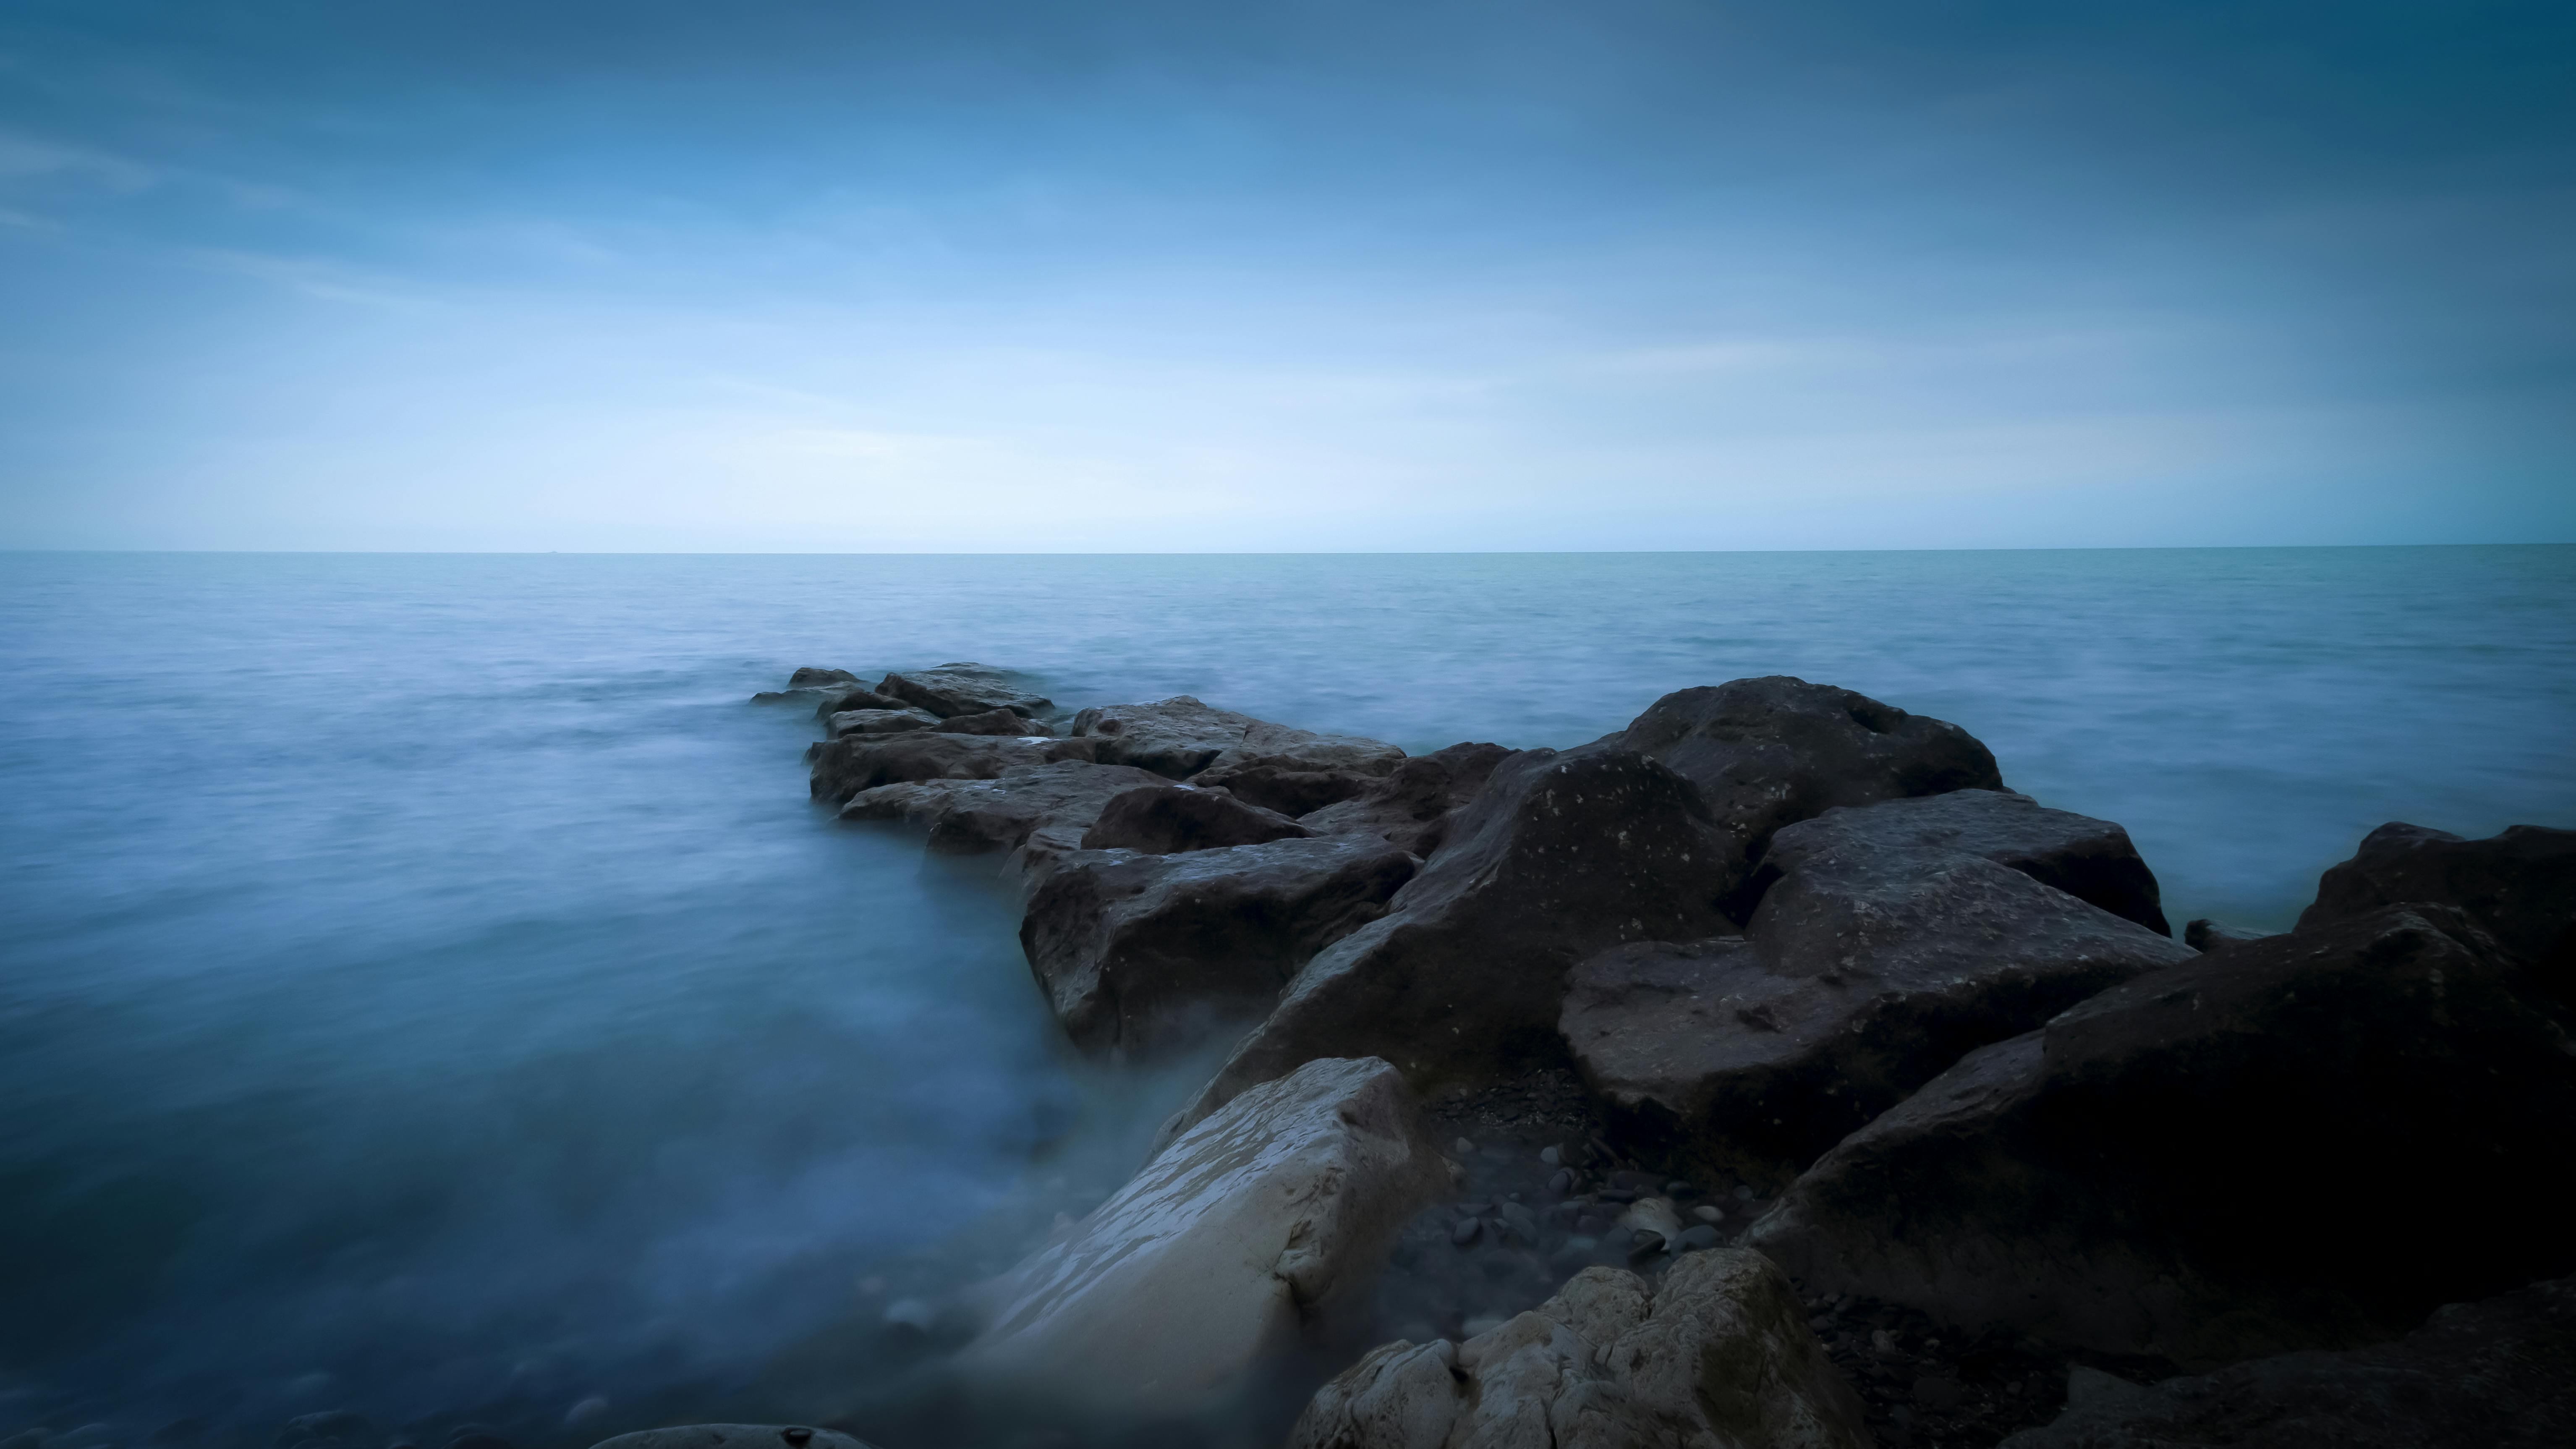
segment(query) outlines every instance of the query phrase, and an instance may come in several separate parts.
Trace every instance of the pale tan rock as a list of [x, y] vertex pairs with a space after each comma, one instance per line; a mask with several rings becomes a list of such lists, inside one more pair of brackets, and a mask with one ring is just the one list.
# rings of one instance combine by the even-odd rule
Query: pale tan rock
[[1656, 1286], [1627, 1271], [1596, 1266], [1577, 1275], [1549, 1302], [1461, 1345], [1395, 1343], [1377, 1349], [1319, 1390], [1289, 1438], [1290, 1449], [1758, 1449], [1870, 1449], [1861, 1406], [1808, 1330], [1791, 1286], [1778, 1268], [1754, 1252], [1722, 1249], [1686, 1254]]
[[1451, 1191], [1450, 1168], [1422, 1134], [1412, 1097], [1394, 1068], [1378, 1059], [1321, 1059], [1240, 1096], [1157, 1154], [1124, 1189], [1075, 1228], [1069, 1239], [1045, 1249], [970, 1295], [987, 1325], [959, 1356], [960, 1368], [1017, 1389], [1126, 1413], [1189, 1413], [1216, 1405], [1282, 1356], [1331, 1342], [1359, 1310], [1389, 1242], [1406, 1219]]

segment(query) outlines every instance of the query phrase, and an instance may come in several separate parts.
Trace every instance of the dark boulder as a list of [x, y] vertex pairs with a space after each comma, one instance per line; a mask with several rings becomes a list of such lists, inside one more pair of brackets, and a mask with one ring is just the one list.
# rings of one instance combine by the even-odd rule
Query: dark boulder
[[928, 828], [930, 849], [944, 853], [967, 854], [1020, 850], [1041, 833], [1054, 833], [1078, 840], [1108, 801], [1143, 786], [1180, 794], [1180, 789], [1145, 771], [1068, 760], [1016, 770], [991, 778], [943, 778], [885, 785], [858, 793], [841, 810], [842, 819], [899, 820]]
[[2204, 917], [2187, 922], [2183, 938], [2186, 945], [2204, 953], [2268, 938], [2274, 934], [2229, 926]]
[[1084, 850], [1126, 850], [1161, 855], [1307, 837], [1313, 833], [1282, 814], [1245, 803], [1224, 790], [1177, 787], [1159, 780], [1154, 786], [1132, 789], [1110, 800], [1080, 842]]
[[816, 745], [809, 753], [811, 764], [810, 792], [814, 797], [837, 806], [861, 792], [890, 784], [935, 779], [994, 779], [1011, 772], [1067, 760], [1091, 761], [1094, 742], [1081, 739], [1037, 739], [947, 734], [924, 730], [890, 735], [848, 735]]
[[2531, 967], [2559, 1001], [2576, 1006], [2576, 831], [2517, 824], [2490, 838], [2475, 840], [2403, 823], [2389, 823], [2367, 835], [2353, 858], [2329, 869], [2321, 879], [2317, 899], [2300, 917], [2301, 928], [2362, 915], [2395, 903], [2425, 902], [2457, 907]]
[[916, 708], [902, 700], [869, 689], [832, 686], [821, 691], [817, 712], [818, 718], [828, 718], [831, 714], [859, 710], [883, 710], [906, 711]]
[[[1349, 839], [1280, 838], [1258, 843], [1164, 854], [1088, 850], [1061, 858], [1033, 894], [1019, 934], [1033, 970], [1070, 1037], [1086, 1050], [1145, 1060], [1196, 1046], [1224, 1029], [1238, 1029], [1270, 1010], [1284, 985], [1314, 953], [1382, 914], [1387, 901], [1414, 873], [1415, 861], [1385, 842]], [[1157, 793], [1196, 794], [1163, 784]]]
[[1052, 736], [1053, 730], [1043, 722], [1006, 709], [995, 709], [979, 713], [955, 716], [936, 721], [933, 727], [941, 733], [976, 735], [1026, 737]]
[[857, 675], [849, 671], [833, 668], [805, 666], [794, 669], [789, 682], [791, 688], [840, 684], [858, 685], [861, 681]]
[[1517, 752], [1493, 743], [1460, 743], [1423, 756], [1406, 759], [1382, 778], [1367, 780], [1350, 797], [1322, 808], [1300, 821], [1322, 834], [1373, 834], [1424, 858], [1438, 849], [1453, 814], [1482, 791], [1498, 766]]
[[1399, 748], [1379, 741], [1306, 731], [1209, 706], [1185, 694], [1154, 703], [1085, 708], [1074, 717], [1072, 735], [1097, 739], [1102, 761], [1146, 768], [1176, 780], [1207, 775], [1196, 783], [1221, 784], [1233, 773], [1262, 766], [1301, 772], [1331, 772], [1376, 776], [1390, 772], [1405, 757]]
[[948, 719], [1003, 709], [1024, 716], [1034, 716], [1052, 708], [1052, 701], [1017, 686], [1008, 672], [981, 664], [951, 663], [929, 669], [887, 674], [876, 687], [877, 692]]
[[1377, 777], [1340, 771], [1294, 769], [1265, 763], [1228, 772], [1223, 787], [1247, 803], [1293, 818], [1305, 815], [1360, 795], [1379, 783]]
[[[1719, 826], [1738, 842], [1738, 858], [1749, 866], [1778, 828], [1832, 808], [1967, 789], [2003, 789], [1993, 754], [1959, 726], [1909, 713], [1852, 691], [1786, 676], [1769, 676], [1677, 691], [1658, 700], [1619, 734], [1603, 740], [1648, 754], [1698, 787]], [[1737, 903], [1738, 915], [1750, 912], [1750, 900]]]
[[2043, 881], [2055, 878], [2151, 913], [2155, 886], [2117, 826], [2039, 807], [2020, 795], [1968, 791], [1831, 811], [1778, 832], [1762, 866], [1775, 880], [1741, 939], [1623, 945], [1586, 962], [1573, 974], [1558, 1025], [1584, 1073], [1631, 1142], [1686, 1153], [1733, 1175], [1785, 1178], [1976, 1048], [2030, 1030], [2100, 990], [2194, 954], [2163, 935]]
[[1178, 1124], [1196, 1120], [1246, 1088], [1324, 1056], [1373, 1055], [1390, 1059], [1417, 1084], [1491, 1080], [1530, 1064], [1562, 1059], [1554, 1025], [1570, 967], [1621, 940], [1700, 937], [1732, 926], [1715, 904], [1728, 881], [1721, 864], [1728, 847], [1695, 792], [1669, 769], [1632, 751], [1595, 745], [1565, 752], [1531, 751], [1506, 761], [1451, 827], [1448, 842], [1392, 902], [1389, 914], [1340, 941], [1303, 968], [1271, 1017], [1244, 1041]]
[[2248, 1361], [2210, 1373], [2143, 1386], [2078, 1368], [2066, 1410], [2053, 1423], [2008, 1437], [1999, 1449], [2490, 1449], [2559, 1449], [2576, 1444], [2576, 1280], [2562, 1277], [2476, 1303], [2445, 1306], [2403, 1340], [2344, 1352], [2306, 1351]]
[[859, 708], [835, 712], [825, 717], [827, 736], [835, 739], [850, 735], [887, 735], [930, 729], [940, 724], [939, 718], [924, 711], [907, 707], [898, 709]]
[[2295, 1348], [2356, 1346], [2400, 1334], [2434, 1307], [2576, 1268], [2576, 1241], [2566, 1233], [2565, 1163], [2576, 1153], [2576, 1043], [2507, 952], [2456, 910], [2399, 907], [2193, 958], [2111, 988], [2026, 1035], [1979, 1050], [1831, 1150], [1753, 1227], [1750, 1238], [1815, 1293], [1850, 1292], [1916, 1308], [1955, 1325], [2009, 1327], [2061, 1348], [2157, 1355], [2194, 1368]]

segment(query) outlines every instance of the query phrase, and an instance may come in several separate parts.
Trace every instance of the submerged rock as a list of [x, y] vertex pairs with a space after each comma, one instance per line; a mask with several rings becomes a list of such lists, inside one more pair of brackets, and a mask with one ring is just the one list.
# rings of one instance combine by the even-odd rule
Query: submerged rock
[[1035, 716], [1053, 707], [1051, 701], [1013, 684], [1010, 672], [979, 664], [951, 663], [929, 669], [887, 674], [876, 687], [877, 693], [926, 710], [945, 719], [1003, 710], [1023, 716]]
[[2194, 956], [2186, 946], [2043, 881], [2066, 881], [2151, 914], [2155, 884], [2117, 826], [2039, 807], [2020, 795], [1974, 790], [1830, 811], [1778, 831], [1761, 867], [1774, 881], [1742, 937], [1622, 946], [1585, 962], [1572, 976], [1557, 1025], [1589, 1081], [1619, 1116], [1623, 1134], [1660, 1150], [1681, 1149], [1732, 1171], [1790, 1175], [1976, 1048], [2027, 1031], [2108, 986]]
[[1350, 1331], [1387, 1245], [1408, 1217], [1449, 1192], [1449, 1168], [1423, 1136], [1415, 1105], [1397, 1072], [1380, 1060], [1321, 1060], [1244, 1095], [1154, 1156], [1129, 1184], [1057, 1242], [974, 1293], [988, 1324], [958, 1357], [961, 1368], [1004, 1385], [1140, 1415], [1192, 1412], [1222, 1401], [1299, 1353], [1331, 1349]]
[[2198, 918], [2187, 923], [2183, 937], [2185, 944], [2196, 950], [2206, 953], [2232, 946], [2265, 939], [2274, 934], [2230, 926], [2205, 918]]
[[1261, 767], [1302, 772], [1329, 772], [1370, 776], [1385, 775], [1405, 758], [1400, 748], [1379, 741], [1307, 731], [1208, 706], [1194, 697], [1183, 695], [1152, 703], [1085, 708], [1075, 716], [1071, 734], [1098, 740], [1100, 761], [1138, 766], [1175, 779], [1193, 779], [1202, 784], [1221, 784], [1232, 774]]
[[1158, 788], [1138, 788], [1111, 799], [1080, 843], [1085, 850], [1127, 850], [1162, 855], [1306, 837], [1314, 833], [1282, 814], [1242, 802], [1223, 789], [1176, 788], [1162, 783]]
[[[1810, 1292], [1851, 1292], [1917, 1308], [1952, 1324], [2009, 1326], [2057, 1347], [2159, 1355], [2190, 1367], [2303, 1347], [2347, 1347], [2400, 1333], [2432, 1307], [2576, 1267], [2576, 1243], [2564, 1231], [2563, 1166], [2576, 1151], [2576, 1044], [2513, 960], [2460, 912], [2430, 907], [2389, 909], [2192, 959], [2115, 986], [2026, 1035], [1979, 1050], [1831, 1150], [1753, 1228], [1748, 1241], [1782, 1262]], [[2411, 1198], [2401, 1226], [2362, 1206], [2387, 1201], [2393, 1183], [2435, 1185]]]
[[1873, 1442], [1856, 1397], [1827, 1359], [1784, 1275], [1758, 1253], [1714, 1249], [1685, 1255], [1655, 1285], [1619, 1268], [1587, 1267], [1543, 1305], [1460, 1344], [1395, 1342], [1376, 1349], [1320, 1389], [1290, 1434], [1289, 1449], [1624, 1449], [1647, 1445], [1705, 1446], [1709, 1449], [1869, 1449]]
[[[1271, 1009], [1285, 983], [1315, 952], [1382, 914], [1386, 901], [1415, 873], [1414, 859], [1384, 841], [1284, 838], [1236, 846], [1163, 854], [1087, 850], [1060, 859], [1031, 897], [1019, 934], [1031, 966], [1072, 1041], [1088, 1050], [1151, 1058], [1193, 1046], [1227, 1028], [1239, 1029]], [[1145, 795], [1197, 796], [1201, 793], [1165, 784], [1152, 791], [1131, 791], [1111, 804]]]
[[2576, 1442], [2576, 1279], [2561, 1278], [2477, 1303], [2446, 1306], [2401, 1341], [2344, 1352], [2300, 1352], [2241, 1363], [2210, 1373], [2141, 1387], [2082, 1370], [2091, 1380], [2053, 1423], [2008, 1437], [1999, 1449], [2197, 1449], [2201, 1446], [2264, 1446], [2268, 1449], [2560, 1449]]
[[1320, 954], [1301, 971], [1270, 1018], [1245, 1040], [1181, 1120], [1196, 1120], [1241, 1091], [1317, 1057], [1366, 1054], [1394, 1060], [1418, 1086], [1451, 1080], [1482, 1080], [1558, 1054], [1554, 1022], [1572, 964], [1622, 940], [1696, 936], [1730, 926], [1715, 905], [1723, 878], [1715, 862], [1727, 849], [1693, 790], [1668, 769], [1631, 751], [1595, 745], [1568, 752], [1532, 751], [1505, 762], [1452, 826], [1449, 842], [1390, 903], [1389, 913]]

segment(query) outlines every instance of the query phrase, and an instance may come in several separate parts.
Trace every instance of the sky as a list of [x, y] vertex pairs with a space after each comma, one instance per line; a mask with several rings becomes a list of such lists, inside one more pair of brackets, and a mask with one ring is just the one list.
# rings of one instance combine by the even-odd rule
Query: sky
[[846, 551], [1203, 551], [2041, 547], [2576, 541], [2576, 7], [2552, 3], [1803, 0], [1799, 3], [1137, 3], [482, 0], [0, 0], [0, 548]]

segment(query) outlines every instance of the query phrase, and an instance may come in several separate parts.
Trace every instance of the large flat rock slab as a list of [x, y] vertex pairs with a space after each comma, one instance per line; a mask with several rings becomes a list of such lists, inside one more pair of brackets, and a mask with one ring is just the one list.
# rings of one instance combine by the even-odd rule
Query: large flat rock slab
[[[2565, 1232], [2564, 1164], [2576, 1158], [2576, 1041], [2512, 956], [2458, 911], [2401, 907], [2255, 942], [2144, 974], [2057, 1016], [2039, 1030], [1977, 1051], [1826, 1153], [1752, 1229], [1747, 1241], [1780, 1260], [1809, 1292], [1849, 1292], [1916, 1307], [1947, 1323], [2011, 1327], [2058, 1348], [2157, 1355], [2191, 1368], [2293, 1349], [2354, 1347], [2404, 1332], [2433, 1307], [2576, 1269], [2576, 1241]], [[2401, 1192], [2405, 1217], [2373, 1210]]]
[[1388, 774], [1405, 758], [1403, 750], [1380, 741], [1304, 730], [1209, 706], [1185, 694], [1153, 703], [1085, 708], [1074, 717], [1071, 734], [1097, 741], [1099, 761], [1137, 766], [1174, 779], [1194, 779], [1201, 784], [1223, 784], [1230, 774], [1259, 767], [1300, 772], [1332, 772], [1373, 776]]
[[958, 1356], [961, 1369], [1015, 1391], [1061, 1395], [1068, 1404], [1138, 1416], [1195, 1413], [1221, 1403], [1291, 1356], [1327, 1349], [1360, 1314], [1387, 1245], [1409, 1216], [1450, 1192], [1450, 1168], [1424, 1137], [1412, 1097], [1393, 1067], [1376, 1060], [1321, 1060], [1244, 1095], [1157, 1154], [1129, 1184], [1057, 1242], [977, 1292], [988, 1325]]
[[1320, 1389], [1290, 1435], [1288, 1449], [1628, 1449], [1656, 1444], [1712, 1449], [1871, 1449], [1860, 1403], [1819, 1346], [1784, 1275], [1757, 1253], [1718, 1249], [1683, 1256], [1657, 1283], [1612, 1267], [1587, 1268], [1546, 1303], [1464, 1343], [1399, 1341], [1376, 1349]]
[[953, 855], [1016, 851], [1043, 829], [1077, 837], [1089, 829], [1110, 801], [1141, 788], [1179, 792], [1180, 788], [1146, 771], [1067, 760], [1027, 767], [990, 778], [937, 778], [876, 787], [853, 795], [839, 813], [843, 819], [899, 820], [927, 828], [929, 848]]
[[968, 735], [919, 730], [894, 734], [849, 734], [812, 746], [809, 789], [814, 798], [840, 807], [862, 792], [889, 785], [919, 781], [991, 779], [1064, 761], [1094, 762], [1096, 743], [1088, 739]]

